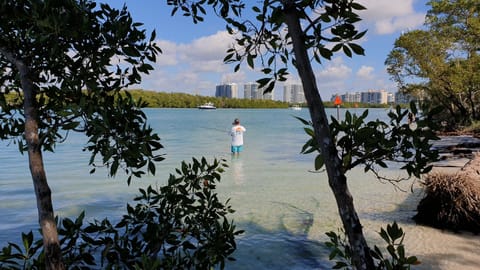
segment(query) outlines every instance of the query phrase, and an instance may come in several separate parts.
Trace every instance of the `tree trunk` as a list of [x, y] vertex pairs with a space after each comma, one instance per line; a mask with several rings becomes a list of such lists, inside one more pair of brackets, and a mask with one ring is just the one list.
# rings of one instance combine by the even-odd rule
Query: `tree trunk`
[[469, 87], [468, 92], [468, 102], [471, 108], [471, 119], [469, 120], [477, 120], [477, 116], [475, 104], [475, 91], [471, 88], [473, 87]]
[[24, 93], [25, 129], [25, 137], [28, 148], [29, 167], [31, 172], [37, 203], [39, 222], [42, 233], [45, 256], [46, 269], [56, 270], [65, 268], [62, 261], [62, 257], [54, 215], [50, 189], [48, 185], [44, 167], [38, 128], [38, 110], [33, 83], [29, 77], [30, 73], [28, 68], [22, 61], [15, 59], [15, 64], [20, 74], [21, 85]]
[[329, 129], [329, 125], [325, 110], [317, 87], [315, 78], [305, 44], [303, 33], [297, 12], [294, 8], [284, 4], [286, 20], [289, 35], [292, 39], [297, 71], [301, 79], [310, 114], [313, 124], [315, 134], [317, 141], [320, 146], [325, 163], [329, 184], [334, 194], [341, 219], [351, 247], [353, 263], [356, 269], [374, 269], [374, 265], [369, 248], [364, 237], [362, 227], [353, 203], [353, 198], [348, 189], [346, 178], [343, 172], [341, 160], [338, 156], [337, 150]]

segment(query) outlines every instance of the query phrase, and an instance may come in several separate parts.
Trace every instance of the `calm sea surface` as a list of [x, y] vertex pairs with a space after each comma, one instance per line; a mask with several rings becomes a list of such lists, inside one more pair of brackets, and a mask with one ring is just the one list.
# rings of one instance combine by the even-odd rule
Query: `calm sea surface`
[[[125, 210], [125, 206], [137, 193], [138, 188], [153, 184], [162, 185], [182, 160], [189, 160], [193, 157], [226, 158], [230, 166], [223, 176], [218, 189], [219, 194], [223, 199], [231, 198], [231, 204], [237, 212], [232, 216], [238, 228], [247, 231], [237, 240], [238, 248], [234, 256], [238, 261], [227, 264], [227, 269], [327, 269], [331, 266], [328, 260], [328, 251], [323, 244], [327, 239], [324, 232], [338, 229], [340, 225], [336, 205], [324, 173], [312, 173], [314, 155], [299, 155], [300, 149], [308, 138], [303, 129], [303, 125], [293, 115], [309, 119], [307, 110], [296, 111], [285, 109], [255, 110], [220, 109], [213, 111], [203, 111], [195, 109], [146, 109], [149, 123], [160, 135], [166, 160], [159, 163], [156, 176], [149, 176], [136, 181], [128, 187], [124, 177], [108, 178], [103, 170], [90, 176], [88, 164], [89, 154], [81, 151], [86, 139], [82, 135], [72, 134], [65, 144], [59, 145], [54, 154], [44, 154], [48, 180], [53, 192], [53, 200], [56, 214], [62, 217], [75, 217], [85, 208], [88, 220], [107, 216], [113, 219], [120, 217]], [[397, 191], [392, 185], [377, 181], [373, 176], [358, 169], [348, 174], [349, 185], [366, 234], [370, 244], [383, 244], [378, 235], [380, 227], [395, 220], [403, 227], [407, 234], [405, 239], [406, 249], [409, 254], [418, 256], [423, 263], [418, 269], [475, 269], [480, 263], [480, 237], [468, 234], [454, 234], [416, 225], [410, 220], [422, 195], [414, 183], [413, 193]], [[19, 154], [16, 145], [7, 146], [5, 142], [0, 142], [0, 247], [10, 241], [19, 242], [20, 233], [38, 229], [36, 203], [26, 157]], [[227, 133], [234, 118], [239, 118], [246, 128], [244, 152], [237, 158], [232, 158], [229, 152], [230, 142]], [[385, 109], [372, 109], [369, 117], [385, 119]], [[400, 171], [393, 169], [383, 172], [388, 175], [399, 175]], [[410, 190], [411, 182], [404, 184], [405, 189]], [[337, 114], [335, 108], [327, 113]]]

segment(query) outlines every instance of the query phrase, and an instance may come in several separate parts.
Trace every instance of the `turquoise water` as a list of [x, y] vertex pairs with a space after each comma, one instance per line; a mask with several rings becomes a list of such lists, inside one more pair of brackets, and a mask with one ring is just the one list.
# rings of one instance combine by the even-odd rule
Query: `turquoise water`
[[[53, 192], [53, 199], [56, 215], [74, 217], [84, 208], [88, 219], [110, 217], [114, 219], [123, 213], [126, 205], [136, 194], [138, 188], [153, 184], [163, 184], [169, 173], [173, 173], [182, 160], [191, 160], [191, 157], [226, 158], [230, 167], [224, 174], [217, 191], [223, 199], [231, 198], [231, 204], [237, 212], [232, 216], [238, 228], [247, 232], [238, 238], [238, 249], [234, 256], [238, 261], [227, 264], [227, 269], [327, 269], [330, 265], [327, 259], [328, 253], [324, 246], [325, 232], [337, 229], [340, 225], [336, 206], [324, 173], [312, 173], [314, 155], [299, 155], [301, 147], [308, 138], [304, 133], [302, 124], [292, 115], [308, 118], [308, 110], [295, 111], [286, 109], [256, 110], [220, 109], [214, 111], [191, 109], [146, 109], [150, 124], [160, 135], [166, 160], [158, 163], [156, 176], [150, 176], [137, 180], [129, 187], [121, 174], [114, 179], [106, 177], [106, 172], [100, 170], [90, 176], [88, 165], [89, 155], [81, 150], [86, 138], [73, 133], [66, 143], [59, 146], [54, 154], [46, 153], [45, 160], [48, 180]], [[381, 226], [396, 219], [407, 231], [406, 246], [417, 255], [423, 255], [424, 268], [452, 269], [452, 260], [445, 255], [465, 256], [480, 253], [480, 238], [457, 236], [413, 224], [410, 218], [415, 214], [416, 204], [421, 197], [418, 193], [400, 192], [391, 185], [379, 182], [359, 169], [348, 174], [350, 188], [366, 234], [371, 243], [379, 243], [377, 232]], [[1, 142], [0, 150], [0, 246], [9, 241], [19, 242], [19, 233], [34, 230], [38, 227], [36, 205], [26, 157], [19, 154], [16, 145], [7, 146]], [[239, 118], [246, 128], [244, 153], [234, 158], [229, 154], [230, 138], [227, 133], [234, 118]], [[370, 118], [385, 117], [385, 109], [373, 109], [370, 114]], [[471, 247], [471, 252], [463, 249], [457, 255], [455, 243]], [[384, 173], [394, 175], [400, 172], [391, 170]], [[437, 244], [444, 239], [449, 239], [446, 244]], [[411, 182], [404, 185], [406, 189], [410, 188]], [[337, 115], [335, 109], [327, 112]]]

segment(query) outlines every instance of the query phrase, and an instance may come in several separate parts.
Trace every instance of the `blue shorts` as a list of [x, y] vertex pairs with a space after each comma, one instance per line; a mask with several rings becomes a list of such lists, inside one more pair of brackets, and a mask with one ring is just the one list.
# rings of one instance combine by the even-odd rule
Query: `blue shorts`
[[231, 146], [231, 152], [234, 153], [238, 153], [242, 151], [243, 149], [243, 145], [238, 145], [240, 146]]

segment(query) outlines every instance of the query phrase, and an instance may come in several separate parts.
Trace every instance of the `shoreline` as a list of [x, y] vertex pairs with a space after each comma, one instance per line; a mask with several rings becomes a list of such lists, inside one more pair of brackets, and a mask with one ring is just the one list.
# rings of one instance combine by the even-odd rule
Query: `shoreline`
[[468, 162], [474, 158], [475, 153], [480, 152], [480, 139], [474, 135], [441, 135], [439, 141], [433, 142], [433, 148], [439, 151], [440, 160], [433, 163], [433, 171], [439, 171], [455, 172], [464, 167]]
[[[433, 170], [427, 175], [434, 175], [429, 184], [434, 185], [435, 189], [429, 196], [421, 211], [419, 209], [427, 194], [423, 185], [420, 197], [416, 197], [415, 200], [422, 198], [416, 202], [415, 212], [417, 216], [421, 212], [430, 222], [425, 223], [412, 219], [413, 225], [404, 225], [407, 235], [405, 243], [408, 252], [417, 256], [422, 263], [415, 268], [422, 269], [440, 269], [445, 270], [458, 269], [471, 270], [478, 269], [478, 263], [480, 259], [480, 234], [468, 230], [447, 228], [452, 225], [448, 220], [443, 219], [444, 215], [439, 214], [437, 206], [444, 203], [452, 204], [453, 209], [457, 210], [456, 199], [465, 198], [451, 193], [451, 188], [469, 188], [470, 186], [462, 184], [461, 177], [464, 169], [469, 167], [469, 162], [480, 155], [480, 139], [472, 135], [441, 135], [441, 140], [433, 142], [433, 148], [438, 150], [441, 158], [438, 162], [433, 163]], [[442, 177], [455, 177], [452, 185], [445, 185]], [[454, 198], [453, 202], [443, 198], [451, 196]], [[437, 226], [439, 221], [448, 226]], [[449, 214], [459, 216], [458, 211]], [[441, 194], [439, 201], [437, 192]], [[437, 220], [438, 216], [442, 220]]]

